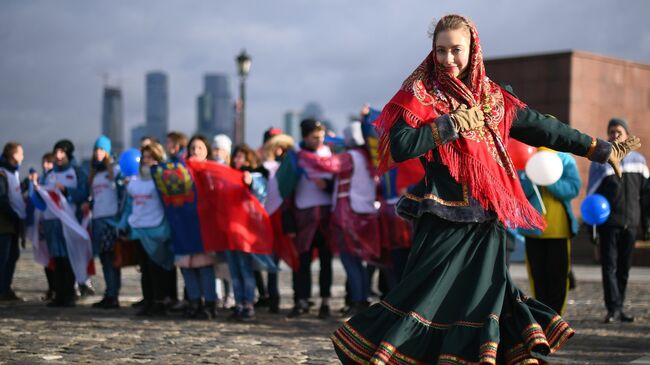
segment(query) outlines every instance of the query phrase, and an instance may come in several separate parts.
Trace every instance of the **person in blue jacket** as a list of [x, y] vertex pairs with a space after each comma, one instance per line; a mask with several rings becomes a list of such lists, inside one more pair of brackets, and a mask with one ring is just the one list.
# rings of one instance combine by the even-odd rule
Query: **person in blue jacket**
[[566, 302], [569, 286], [570, 254], [571, 238], [578, 233], [578, 223], [574, 216], [571, 206], [571, 200], [575, 199], [579, 193], [581, 182], [575, 159], [567, 153], [558, 152], [564, 170], [559, 180], [553, 184], [546, 186], [534, 186], [523, 171], [519, 172], [522, 187], [529, 201], [543, 216], [547, 223], [547, 228], [543, 232], [539, 229], [520, 231], [526, 238], [526, 262], [532, 291], [536, 299], [545, 304], [562, 315]]

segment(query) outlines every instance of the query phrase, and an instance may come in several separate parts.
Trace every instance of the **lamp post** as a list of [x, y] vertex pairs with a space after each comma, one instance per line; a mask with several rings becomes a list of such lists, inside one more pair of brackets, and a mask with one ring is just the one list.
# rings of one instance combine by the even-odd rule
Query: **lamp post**
[[245, 50], [242, 50], [240, 54], [236, 58], [240, 83], [239, 113], [238, 121], [235, 126], [235, 140], [237, 144], [243, 143], [245, 138], [245, 109], [246, 105], [245, 94], [245, 82], [251, 66], [251, 57], [247, 54]]

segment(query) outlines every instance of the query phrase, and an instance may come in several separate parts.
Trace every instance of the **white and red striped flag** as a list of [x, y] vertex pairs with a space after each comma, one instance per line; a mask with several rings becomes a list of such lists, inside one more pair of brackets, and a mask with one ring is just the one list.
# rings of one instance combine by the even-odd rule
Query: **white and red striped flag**
[[74, 211], [65, 198], [59, 190], [48, 190], [44, 188], [35, 189], [39, 195], [45, 202], [48, 208], [62, 223], [62, 228], [68, 254], [68, 258], [78, 283], [84, 283], [88, 278], [88, 267], [89, 263], [92, 259], [92, 244], [87, 230], [76, 220]]

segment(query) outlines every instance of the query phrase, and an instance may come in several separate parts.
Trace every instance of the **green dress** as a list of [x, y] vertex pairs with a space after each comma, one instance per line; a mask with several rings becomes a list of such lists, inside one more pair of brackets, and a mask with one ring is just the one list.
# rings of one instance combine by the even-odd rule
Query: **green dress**
[[[398, 204], [398, 213], [414, 221], [415, 232], [413, 245], [401, 282], [382, 300], [349, 320], [333, 334], [332, 338], [338, 357], [345, 364], [543, 364], [547, 356], [557, 350], [574, 332], [560, 316], [547, 306], [527, 296], [515, 286], [509, 274], [505, 258], [506, 229], [493, 213], [482, 209], [467, 193], [468, 189], [455, 182], [445, 167], [435, 157], [433, 162], [424, 161], [426, 177], [411, 193], [403, 196]], [[511, 136], [531, 145], [545, 145], [557, 150], [570, 152], [602, 162], [607, 160], [611, 147], [609, 143], [594, 139], [571, 128], [555, 119], [526, 108], [519, 112], [511, 130]], [[396, 161], [417, 157], [443, 143], [455, 140], [455, 132], [447, 125], [448, 119], [440, 118], [430, 127], [412, 128], [401, 120], [391, 130], [391, 154]]]

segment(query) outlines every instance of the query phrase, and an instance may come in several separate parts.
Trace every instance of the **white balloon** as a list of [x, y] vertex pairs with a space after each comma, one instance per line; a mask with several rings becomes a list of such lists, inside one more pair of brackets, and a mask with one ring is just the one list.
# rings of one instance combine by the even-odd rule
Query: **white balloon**
[[555, 152], [545, 151], [538, 151], [529, 159], [525, 167], [525, 171], [529, 179], [536, 185], [545, 186], [551, 185], [558, 181], [562, 175], [563, 171], [563, 167], [561, 159]]

